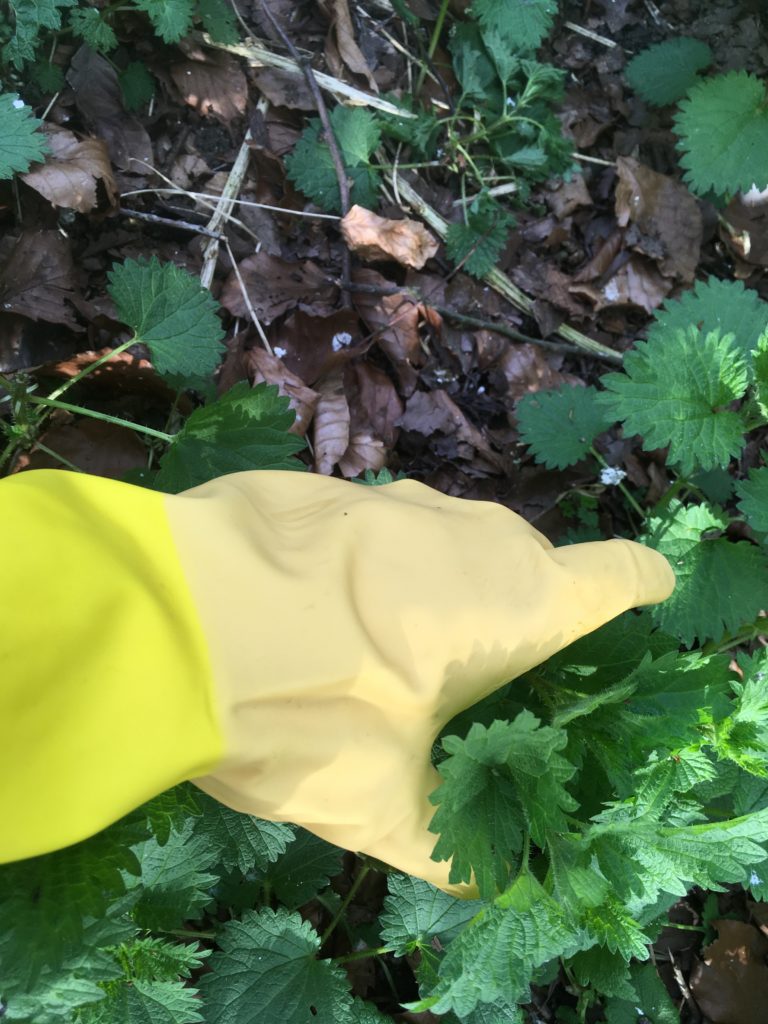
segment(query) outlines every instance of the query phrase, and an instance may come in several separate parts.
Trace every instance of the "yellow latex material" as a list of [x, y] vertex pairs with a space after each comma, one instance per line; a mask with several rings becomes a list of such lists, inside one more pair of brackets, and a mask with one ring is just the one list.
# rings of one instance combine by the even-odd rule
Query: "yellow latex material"
[[0, 720], [4, 726], [0, 748], [0, 863], [35, 855], [76, 842], [103, 828], [149, 798], [192, 775], [208, 772], [222, 757], [222, 736], [212, 687], [207, 648], [169, 531], [163, 495], [103, 479], [55, 471], [34, 471], [0, 481], [0, 521], [2, 581], [0, 588]]
[[521, 518], [500, 505], [449, 498], [412, 480], [371, 488], [302, 473], [258, 472], [230, 475], [166, 500], [171, 527], [209, 645], [226, 737], [227, 758], [215, 771], [194, 781], [204, 790], [233, 808], [269, 819], [293, 821], [343, 847], [364, 852], [459, 895], [474, 895], [474, 887], [448, 885], [449, 865], [429, 859], [436, 837], [426, 829], [434, 810], [427, 798], [440, 782], [428, 755], [437, 732], [458, 712], [624, 610], [665, 599], [675, 586], [672, 571], [661, 555], [632, 542], [617, 540], [555, 548]]

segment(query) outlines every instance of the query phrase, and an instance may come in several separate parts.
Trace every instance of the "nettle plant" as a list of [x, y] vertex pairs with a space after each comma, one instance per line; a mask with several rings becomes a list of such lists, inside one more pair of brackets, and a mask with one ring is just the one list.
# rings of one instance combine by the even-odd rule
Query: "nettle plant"
[[[288, 431], [295, 419], [287, 398], [279, 395], [277, 387], [260, 384], [253, 388], [241, 381], [216, 399], [212, 394], [212, 376], [223, 355], [222, 331], [212, 296], [192, 276], [172, 264], [161, 264], [156, 258], [125, 261], [111, 270], [109, 289], [119, 320], [131, 329], [130, 338], [45, 395], [27, 373], [0, 376], [7, 397], [0, 399], [0, 437], [6, 440], [0, 451], [0, 471], [4, 470], [18, 452], [36, 447], [67, 463], [40, 440], [53, 410], [61, 409], [135, 430], [148, 444], [147, 469], [136, 475], [134, 481], [172, 494], [227, 473], [259, 468], [304, 469], [304, 464], [293, 456], [305, 447], [303, 440]], [[177, 393], [192, 389], [210, 400], [195, 409], [181, 424], [176, 402], [169, 407], [166, 431], [64, 401], [61, 397], [109, 360], [135, 345], [145, 345], [159, 376]], [[172, 423], [178, 428], [169, 432]]]
[[678, 102], [674, 123], [685, 180], [691, 190], [701, 196], [729, 198], [735, 193], [768, 186], [768, 95], [764, 81], [745, 71], [733, 71], [704, 80], [698, 74], [712, 63], [713, 57], [710, 49], [704, 42], [688, 37], [678, 37], [650, 47], [638, 55], [627, 65], [626, 74], [630, 85], [651, 105], [661, 107]]
[[[450, 109], [437, 113], [406, 97], [388, 97], [412, 116], [404, 117], [358, 108], [336, 107], [331, 114], [331, 123], [350, 184], [350, 202], [376, 209], [386, 158], [380, 149], [382, 141], [399, 146], [397, 168], [430, 168], [450, 176], [462, 198], [463, 221], [450, 226], [446, 242], [449, 259], [469, 273], [482, 278], [495, 264], [506, 243], [515, 217], [497, 196], [514, 194], [520, 202], [529, 197], [531, 185], [572, 168], [572, 145], [563, 135], [555, 111], [563, 95], [564, 71], [535, 60], [535, 52], [551, 28], [558, 5], [551, 0], [476, 0], [467, 12], [468, 18], [453, 25], [448, 42], [458, 92], [450, 97]], [[334, 214], [342, 209], [334, 162], [318, 119], [312, 119], [286, 162], [288, 177], [321, 208]], [[422, 65], [425, 71], [432, 61], [444, 29], [449, 0], [442, 1]], [[420, 20], [401, 2], [396, 10], [419, 36]]]
[[[433, 756], [443, 781], [434, 794], [435, 859], [450, 860], [453, 881], [477, 878], [480, 900], [460, 901], [413, 877], [390, 872], [379, 919], [364, 923], [349, 909], [370, 866], [362, 866], [342, 899], [329, 881], [340, 871], [342, 852], [299, 828], [239, 815], [186, 784], [161, 795], [100, 834], [67, 849], [0, 868], [0, 994], [5, 1020], [35, 1024], [311, 1024], [386, 1024], [383, 1009], [354, 996], [345, 963], [375, 956], [394, 988], [390, 1006], [430, 1009], [449, 1024], [524, 1024], [531, 985], [565, 978], [575, 1003], [564, 1020], [584, 1022], [591, 1007], [600, 1003], [610, 1020], [669, 1024], [677, 1014], [649, 958], [649, 946], [667, 922], [668, 908], [695, 885], [715, 890], [740, 882], [758, 899], [768, 896], [768, 653], [738, 654], [736, 672], [728, 650], [761, 630], [760, 609], [768, 606], [768, 575], [762, 541], [768, 529], [768, 467], [737, 480], [735, 463], [747, 435], [768, 421], [766, 306], [740, 284], [704, 284], [660, 313], [647, 340], [626, 356], [625, 371], [603, 377], [603, 389], [572, 388], [527, 397], [518, 405], [522, 435], [545, 466], [567, 466], [598, 451], [600, 433], [619, 420], [650, 447], [666, 444], [676, 479], [660, 504], [646, 515], [633, 499], [646, 541], [670, 556], [679, 580], [674, 599], [652, 611], [622, 615], [459, 716], [445, 728]], [[192, 413], [175, 436], [149, 437], [164, 447], [154, 485], [173, 491], [233, 469], [292, 465], [298, 441], [286, 432], [293, 416], [273, 389], [241, 386]], [[111, 292], [120, 317], [149, 349], [160, 373], [179, 388], [209, 374], [222, 349], [211, 297], [179, 269], [130, 261], [111, 272]], [[18, 378], [9, 380], [11, 405], [29, 415], [67, 404]], [[755, 540], [728, 540], [728, 524], [745, 516]], [[13, 444], [28, 426], [23, 417], [4, 426]], [[394, 984], [411, 970], [416, 982], [404, 995]]]
[[[147, 18], [155, 34], [166, 43], [179, 42], [197, 23], [218, 42], [235, 43], [239, 38], [233, 8], [224, 0], [129, 0], [97, 6], [84, 0], [8, 0], [0, 9], [0, 77], [7, 87], [31, 86], [43, 93], [55, 92], [65, 84], [62, 71], [53, 58], [59, 37], [80, 39], [96, 52], [108, 55], [118, 48], [121, 24], [132, 15]], [[138, 60], [122, 65], [120, 80], [127, 109], [138, 109], [151, 98], [154, 90], [154, 80], [145, 65]]]

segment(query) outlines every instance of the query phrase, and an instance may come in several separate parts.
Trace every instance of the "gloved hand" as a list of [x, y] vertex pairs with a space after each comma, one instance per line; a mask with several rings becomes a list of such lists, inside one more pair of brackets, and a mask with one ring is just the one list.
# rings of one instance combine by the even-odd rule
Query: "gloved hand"
[[295, 822], [341, 847], [366, 853], [456, 894], [473, 895], [471, 887], [448, 885], [449, 864], [429, 859], [437, 838], [426, 829], [435, 809], [426, 798], [441, 781], [429, 761], [434, 737], [453, 715], [626, 609], [666, 599], [675, 585], [672, 570], [658, 553], [623, 539], [555, 548], [524, 520], [500, 505], [451, 498], [410, 480], [371, 489], [311, 474], [263, 471], [230, 475], [174, 497], [62, 471], [35, 471], [0, 482], [0, 531], [16, 545], [9, 558], [28, 565], [0, 595], [0, 709], [7, 739], [0, 751], [0, 806], [11, 844], [0, 849], [0, 861], [36, 854], [86, 837], [154, 794], [186, 778], [231, 807], [263, 818]]

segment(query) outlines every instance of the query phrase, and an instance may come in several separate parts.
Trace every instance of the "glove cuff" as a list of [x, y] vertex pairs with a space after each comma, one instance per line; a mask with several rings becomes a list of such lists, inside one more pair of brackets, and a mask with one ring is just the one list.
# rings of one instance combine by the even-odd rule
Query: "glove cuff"
[[5, 728], [0, 750], [0, 815], [4, 833], [0, 862], [37, 855], [78, 841], [102, 829], [148, 799], [183, 780], [210, 772], [222, 757], [223, 739], [215, 702], [208, 651], [175, 548], [161, 494], [114, 481], [67, 472], [42, 470], [23, 473], [0, 481], [0, 521], [2, 584], [0, 591], [0, 718]]

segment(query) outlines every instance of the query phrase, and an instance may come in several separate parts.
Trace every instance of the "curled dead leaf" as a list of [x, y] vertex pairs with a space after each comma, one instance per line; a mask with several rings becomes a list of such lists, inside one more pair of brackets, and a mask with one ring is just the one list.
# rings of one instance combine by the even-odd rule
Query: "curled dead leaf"
[[280, 359], [261, 348], [252, 348], [244, 357], [251, 381], [255, 384], [263, 381], [269, 384], [277, 385], [280, 393], [289, 397], [291, 407], [294, 411], [296, 418], [290, 431], [303, 437], [309, 426], [319, 399], [318, 393], [305, 385], [301, 379], [290, 371]]
[[627, 232], [626, 242], [635, 250], [653, 258], [664, 276], [675, 278], [686, 283], [692, 283], [698, 263], [703, 234], [703, 220], [697, 201], [683, 184], [666, 175], [660, 174], [629, 157], [618, 157], [617, 164], [619, 178], [615, 195], [615, 211], [619, 226], [635, 225], [636, 232]]
[[733, 920], [720, 920], [713, 922], [718, 931], [718, 938], [704, 950], [704, 960], [696, 965], [690, 979], [691, 989], [701, 1009], [714, 1024], [754, 1024], [765, 1019], [765, 1012], [768, 1005], [768, 969], [765, 959], [768, 954], [768, 940], [753, 925]]
[[0, 268], [0, 306], [5, 311], [20, 314], [32, 319], [76, 327], [77, 322], [68, 300], [74, 296], [75, 276], [69, 240], [56, 231], [30, 231], [22, 233], [12, 246], [5, 262]]
[[[307, 312], [322, 314], [331, 312], [339, 291], [327, 278], [321, 269], [313, 261], [291, 262], [264, 252], [260, 252], [243, 260], [238, 267], [250, 301], [257, 315], [264, 324], [269, 324], [277, 317], [290, 310], [299, 308]], [[249, 313], [237, 275], [232, 272], [225, 282], [218, 301], [234, 316], [248, 317]]]
[[199, 54], [199, 59], [192, 59], [173, 64], [170, 69], [171, 77], [185, 103], [204, 116], [213, 115], [226, 123], [244, 114], [246, 108], [248, 91], [247, 81], [236, 60], [225, 52]]
[[381, 217], [359, 205], [354, 205], [341, 221], [342, 234], [349, 248], [363, 259], [371, 262], [393, 259], [405, 266], [421, 269], [429, 258], [433, 257], [439, 248], [438, 243], [425, 227], [419, 222], [408, 219], [394, 220]]
[[21, 176], [22, 180], [55, 206], [72, 209], [82, 213], [90, 212], [98, 205], [97, 182], [101, 180], [110, 209], [116, 209], [118, 202], [118, 190], [113, 174], [106, 145], [101, 139], [93, 138], [78, 139], [72, 132], [54, 125], [46, 125], [45, 132], [49, 147], [44, 163], [34, 165], [32, 170]]
[[350, 437], [350, 411], [345, 392], [342, 371], [338, 369], [328, 376], [316, 387], [319, 396], [314, 419], [314, 447], [316, 472], [325, 475], [331, 475], [334, 468], [343, 457], [349, 445]]
[[[354, 30], [347, 0], [324, 0], [321, 6], [325, 8], [332, 20], [333, 30], [338, 55], [349, 70], [366, 78], [368, 84], [372, 91], [378, 93], [379, 89], [364, 56], [355, 39]], [[339, 61], [334, 59], [333, 47], [326, 44], [326, 53], [337, 75], [341, 72]]]

